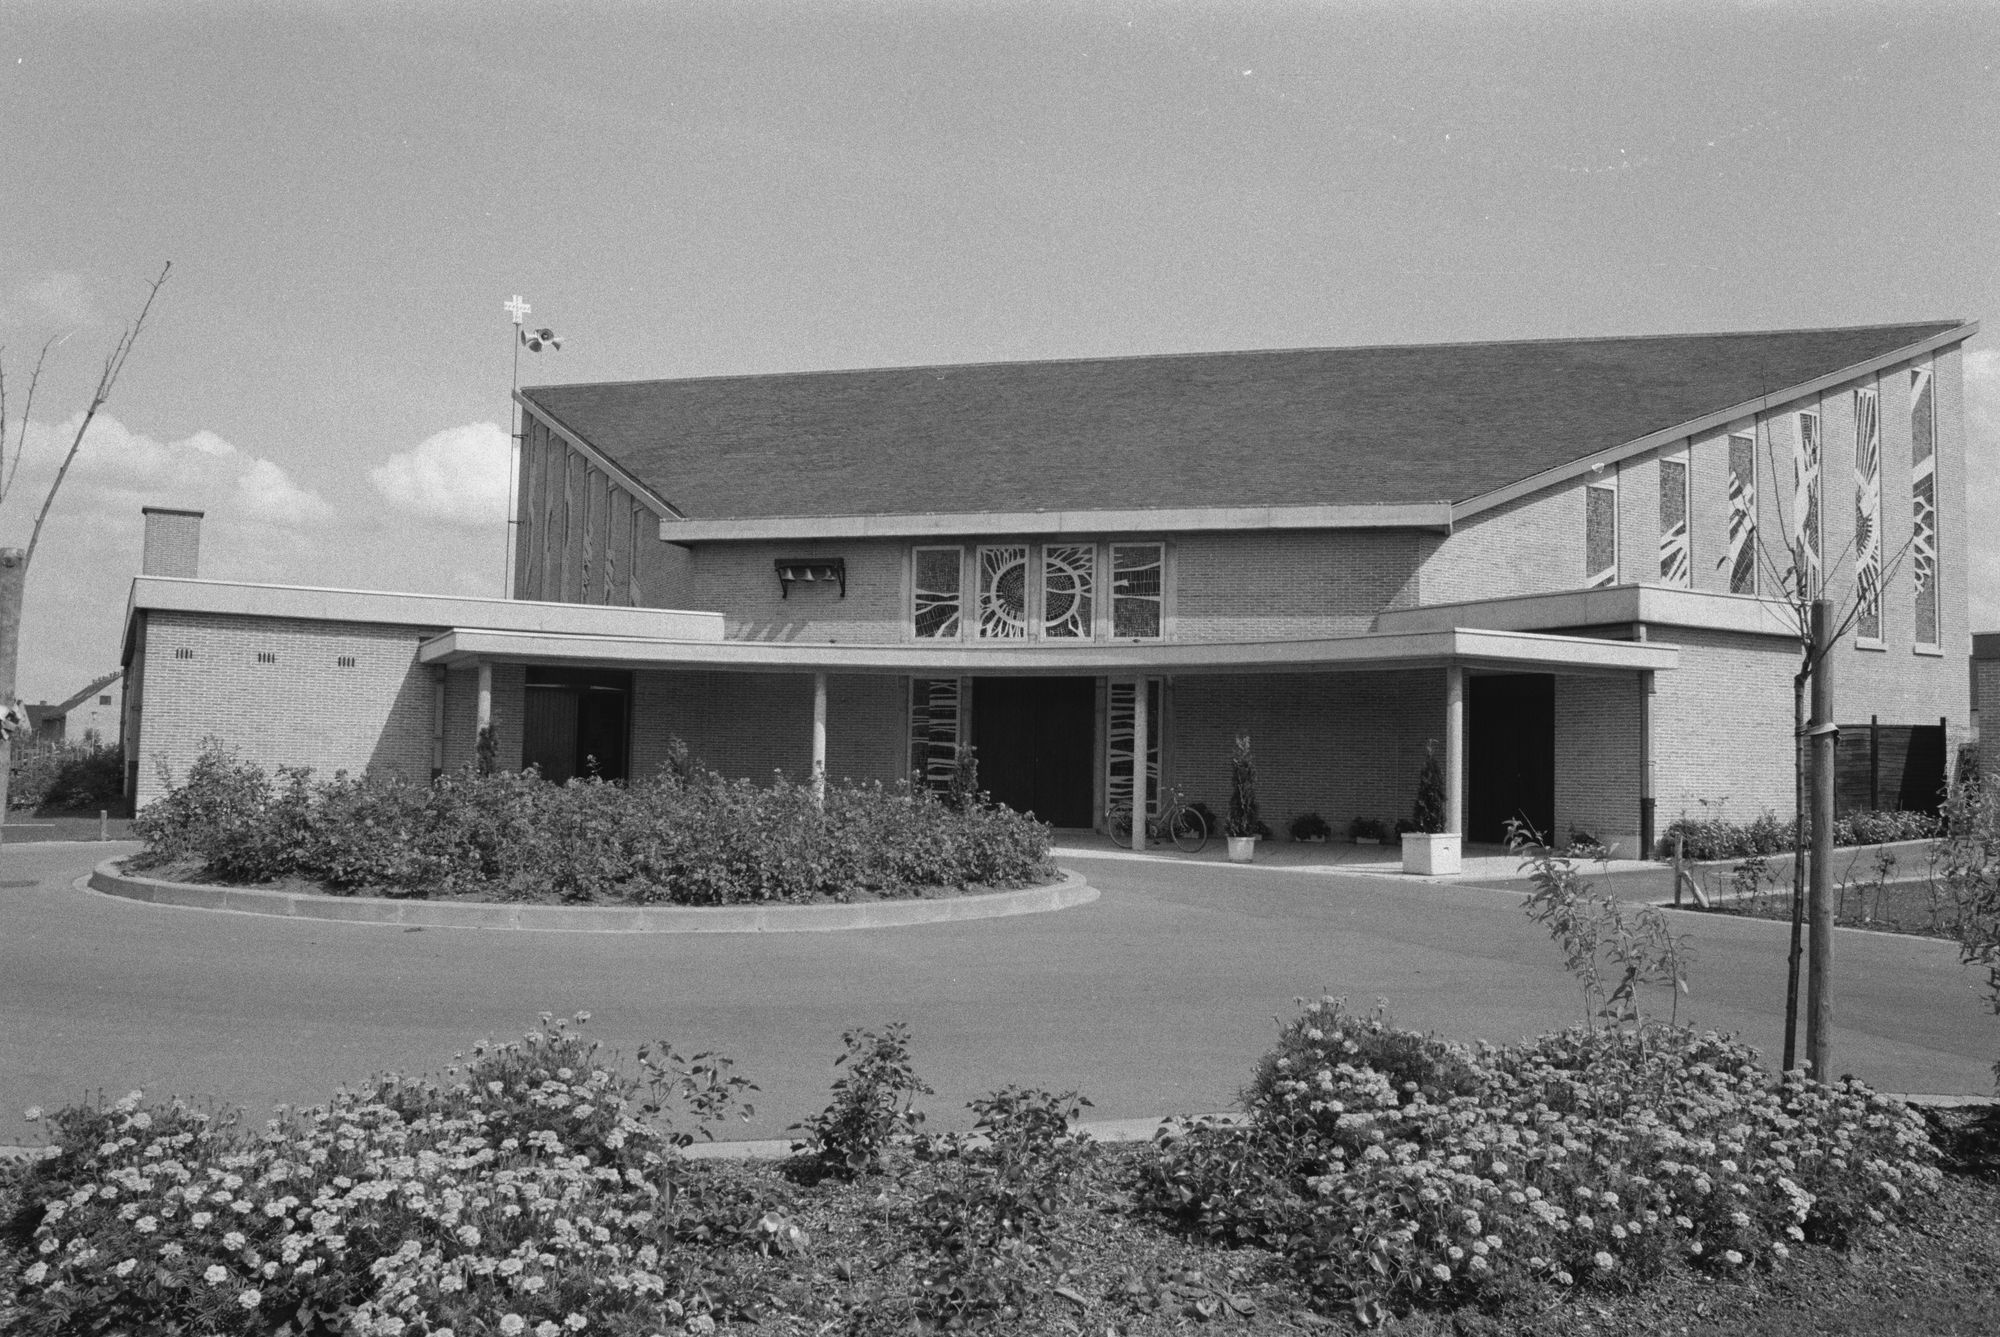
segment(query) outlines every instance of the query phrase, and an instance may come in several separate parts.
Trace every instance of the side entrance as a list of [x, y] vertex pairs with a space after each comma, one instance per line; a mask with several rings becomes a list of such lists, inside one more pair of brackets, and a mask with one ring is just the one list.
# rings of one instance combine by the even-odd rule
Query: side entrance
[[1554, 676], [1545, 674], [1470, 675], [1468, 684], [1466, 839], [1473, 842], [1504, 843], [1508, 819], [1522, 818], [1547, 840], [1560, 840], [1560, 833], [1553, 832], [1555, 803], [1554, 708]]
[[972, 679], [971, 740], [976, 749], [980, 786], [1000, 802], [1061, 828], [1086, 828], [1091, 826], [1094, 772], [1096, 679], [1085, 677], [984, 677]]

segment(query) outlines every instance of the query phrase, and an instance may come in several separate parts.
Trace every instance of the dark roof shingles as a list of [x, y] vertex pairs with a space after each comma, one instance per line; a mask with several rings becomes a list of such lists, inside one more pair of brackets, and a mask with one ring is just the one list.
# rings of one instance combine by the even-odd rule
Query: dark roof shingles
[[694, 518], [1212, 506], [1380, 504], [1463, 500], [1607, 448], [1910, 346], [1959, 324], [1938, 323], [1782, 332], [1232, 353], [806, 373], [529, 388], [523, 393], [540, 408]]

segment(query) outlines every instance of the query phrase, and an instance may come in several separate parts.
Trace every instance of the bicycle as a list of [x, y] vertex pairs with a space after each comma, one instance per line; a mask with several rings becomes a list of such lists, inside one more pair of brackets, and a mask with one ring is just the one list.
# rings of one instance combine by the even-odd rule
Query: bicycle
[[[1188, 804], [1179, 790], [1169, 790], [1158, 817], [1147, 822], [1146, 829], [1150, 838], [1171, 840], [1184, 853], [1199, 853], [1211, 838], [1207, 823], [1200, 812]], [[1121, 848], [1132, 848], [1132, 806], [1128, 803], [1118, 803], [1106, 812], [1107, 831], [1114, 843]]]

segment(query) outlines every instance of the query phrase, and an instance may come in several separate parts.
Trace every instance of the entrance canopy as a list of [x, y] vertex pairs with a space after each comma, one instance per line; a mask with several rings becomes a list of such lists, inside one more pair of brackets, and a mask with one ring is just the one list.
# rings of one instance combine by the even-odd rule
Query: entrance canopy
[[1017, 644], [1008, 646], [892, 644], [825, 644], [732, 640], [696, 641], [456, 627], [421, 643], [420, 662], [456, 667], [498, 662], [791, 673], [898, 674], [925, 677], [1016, 674], [1081, 675], [1313, 672], [1446, 664], [1501, 670], [1583, 674], [1671, 670], [1678, 664], [1679, 648], [1665, 644], [1459, 627], [1312, 639], [1209, 643]]

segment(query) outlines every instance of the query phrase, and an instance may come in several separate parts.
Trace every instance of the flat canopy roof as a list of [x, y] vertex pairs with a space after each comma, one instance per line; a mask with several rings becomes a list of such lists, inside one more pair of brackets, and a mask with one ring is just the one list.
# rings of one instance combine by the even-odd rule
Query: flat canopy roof
[[1003, 646], [910, 643], [883, 645], [750, 641], [695, 642], [612, 636], [585, 636], [454, 628], [422, 643], [420, 661], [450, 666], [497, 662], [661, 669], [935, 676], [1028, 674], [1083, 675], [1134, 673], [1209, 674], [1380, 669], [1443, 663], [1576, 674], [1670, 670], [1678, 666], [1678, 647], [1654, 643], [1466, 628], [1244, 643], [1145, 643]]

